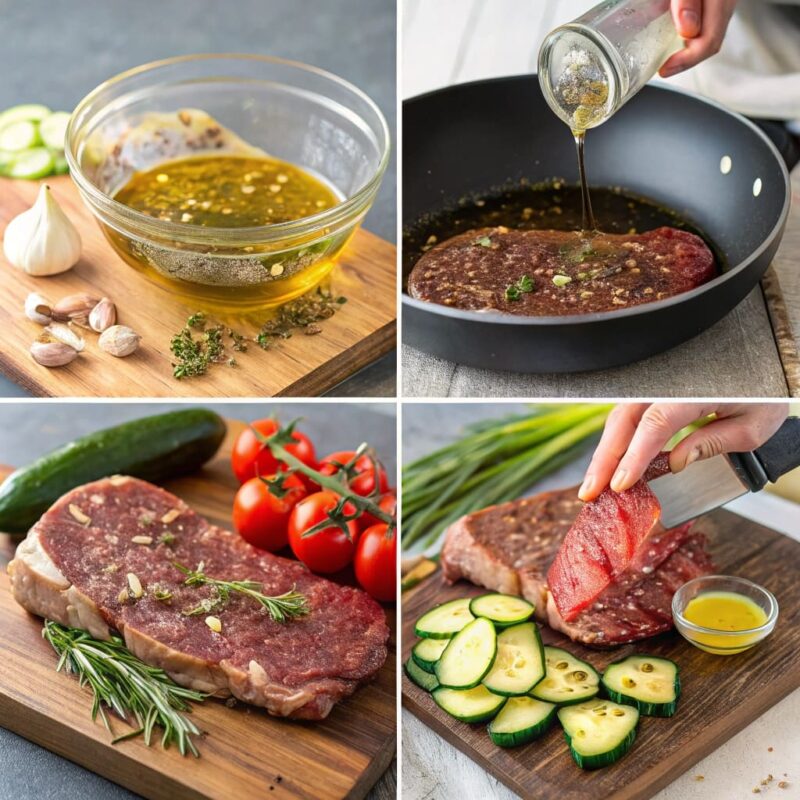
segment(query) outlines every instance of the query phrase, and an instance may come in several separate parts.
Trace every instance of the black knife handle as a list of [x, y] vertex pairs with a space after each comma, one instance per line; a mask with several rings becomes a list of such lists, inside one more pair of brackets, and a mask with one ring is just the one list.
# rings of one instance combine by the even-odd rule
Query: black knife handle
[[789, 417], [766, 443], [754, 451], [754, 455], [758, 458], [769, 481], [774, 482], [783, 475], [800, 466], [800, 417]]

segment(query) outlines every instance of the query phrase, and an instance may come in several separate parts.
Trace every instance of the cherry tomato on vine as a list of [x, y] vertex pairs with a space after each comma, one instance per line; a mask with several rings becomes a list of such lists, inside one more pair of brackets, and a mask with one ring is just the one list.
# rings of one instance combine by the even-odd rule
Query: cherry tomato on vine
[[258, 477], [251, 478], [241, 485], [235, 496], [233, 511], [233, 520], [236, 530], [246, 541], [255, 546], [273, 552], [279, 551], [288, 544], [288, 535], [287, 526], [293, 508], [307, 493], [305, 487], [296, 475], [288, 475], [284, 481], [284, 486], [291, 490], [280, 499], [272, 494], [268, 486]]
[[[354, 473], [349, 482], [351, 490], [361, 496], [369, 496], [375, 489], [377, 483], [379, 494], [387, 493], [390, 486], [386, 472], [380, 463], [365, 453], [356, 462], [353, 469]], [[355, 451], [338, 451], [325, 456], [320, 462], [319, 471], [326, 475], [334, 475], [342, 468], [338, 464], [344, 465], [349, 463], [355, 456]]]
[[[378, 504], [382, 511], [396, 519], [397, 501], [395, 491], [390, 491], [380, 497]], [[381, 520], [377, 518], [368, 512], [364, 512], [357, 520], [362, 531], [373, 525], [380, 524]]]
[[354, 560], [354, 566], [356, 577], [359, 583], [374, 599], [385, 602], [396, 600], [397, 574], [397, 536], [394, 530], [389, 535], [387, 524], [381, 523], [368, 528], [360, 535]]
[[[327, 513], [335, 508], [340, 499], [335, 493], [328, 491], [320, 491], [306, 497], [295, 506], [289, 519], [288, 528], [289, 544], [296, 557], [316, 573], [331, 573], [339, 571], [350, 563], [354, 554], [358, 537], [358, 527], [355, 521], [347, 521], [346, 526], [350, 536], [334, 524], [304, 538], [303, 533], [328, 518]], [[349, 515], [355, 513], [355, 507], [347, 502], [344, 507], [344, 512]]]
[[[257, 475], [270, 475], [285, 469], [284, 465], [273, 456], [268, 446], [262, 445], [251, 428], [255, 429], [264, 436], [271, 436], [279, 429], [279, 422], [270, 418], [255, 421], [241, 432], [234, 443], [231, 460], [233, 470], [240, 484]], [[314, 445], [306, 435], [295, 430], [292, 435], [297, 444], [287, 445], [285, 449], [309, 467], [316, 467], [316, 457]]]

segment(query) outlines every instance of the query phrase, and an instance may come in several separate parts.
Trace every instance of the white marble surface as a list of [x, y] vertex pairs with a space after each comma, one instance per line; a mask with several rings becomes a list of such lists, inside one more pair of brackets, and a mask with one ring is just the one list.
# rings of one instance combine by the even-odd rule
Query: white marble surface
[[[744, 800], [755, 796], [786, 800], [800, 800], [800, 697], [798, 689], [684, 774], [677, 775], [671, 784], [654, 796], [655, 800]], [[402, 714], [402, 798], [410, 800], [514, 800], [517, 796], [480, 767], [433, 732], [405, 709]], [[402, 417], [404, 462], [424, 454], [452, 439], [465, 422], [502, 414], [497, 404], [439, 405], [421, 403], [405, 404]], [[743, 498], [728, 506], [731, 510], [800, 541], [800, 506], [776, 496], [762, 493]], [[538, 491], [579, 482], [589, 458], [591, 447], [584, 457], [556, 472], [536, 487]], [[776, 780], [766, 789], [758, 784], [771, 773]], [[789, 786], [783, 790], [777, 787], [778, 780], [788, 780]], [[800, 580], [800, 563], [786, 566], [796, 571]], [[508, 410], [520, 411], [521, 406], [513, 405]], [[757, 796], [751, 791], [757, 787], [762, 790]], [[586, 795], [586, 800], [604, 800]]]

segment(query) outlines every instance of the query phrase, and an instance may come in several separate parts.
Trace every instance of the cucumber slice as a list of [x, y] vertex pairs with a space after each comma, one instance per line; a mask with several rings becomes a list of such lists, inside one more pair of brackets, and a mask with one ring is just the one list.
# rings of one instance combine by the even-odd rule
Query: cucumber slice
[[40, 104], [24, 104], [11, 107], [0, 113], [0, 129], [14, 122], [23, 121], [39, 122], [52, 113], [49, 108]]
[[431, 692], [437, 688], [439, 684], [435, 676], [427, 672], [420, 668], [413, 658], [409, 658], [405, 664], [405, 671], [410, 680], [418, 686], [426, 691]]
[[6, 175], [8, 171], [13, 164], [15, 160], [19, 157], [19, 153], [13, 153], [9, 151], [0, 150], [0, 175]]
[[531, 621], [503, 629], [497, 636], [497, 656], [491, 669], [482, 682], [492, 692], [506, 696], [523, 695], [528, 694], [545, 675], [545, 659], [543, 647], [537, 626]]
[[640, 654], [635, 654], [609, 665], [603, 674], [602, 685], [611, 700], [636, 707], [642, 715], [668, 717], [675, 713], [680, 693], [679, 669], [677, 664], [671, 660]]
[[519, 597], [496, 593], [491, 593], [474, 598], [470, 604], [470, 611], [476, 617], [484, 617], [494, 622], [497, 627], [504, 627], [521, 623], [529, 619], [534, 612], [534, 605]]
[[51, 151], [54, 159], [54, 166], [53, 171], [55, 175], [67, 174], [69, 171], [69, 166], [63, 151]]
[[620, 705], [608, 700], [595, 699], [584, 703], [563, 707], [558, 710], [557, 715], [563, 727], [565, 737], [576, 764], [583, 769], [594, 769], [612, 764], [628, 752], [635, 739], [639, 715], [638, 710], [626, 705]]
[[458, 720], [469, 723], [485, 722], [493, 718], [506, 702], [506, 698], [492, 693], [484, 686], [480, 685], [467, 690], [459, 690], [442, 687], [435, 689], [432, 693], [432, 697], [439, 707]]
[[7, 170], [7, 176], [14, 178], [30, 179], [32, 180], [41, 178], [51, 174], [54, 167], [54, 158], [47, 148], [40, 147], [28, 150], [19, 154], [17, 158]]
[[469, 609], [470, 598], [461, 598], [437, 606], [424, 614], [417, 622], [415, 626], [415, 634], [421, 638], [448, 639], [457, 633], [474, 619]]
[[560, 648], [548, 646], [544, 648], [546, 667], [545, 677], [533, 689], [530, 694], [535, 698], [563, 706], [583, 702], [597, 695], [599, 690], [600, 676], [592, 666]]
[[46, 146], [54, 149], [65, 150], [65, 139], [66, 131], [71, 115], [69, 112], [58, 111], [51, 114], [45, 118], [40, 123], [39, 130], [42, 140]]
[[493, 743], [502, 747], [512, 747], [526, 744], [545, 733], [550, 727], [555, 718], [557, 706], [553, 704], [540, 701], [523, 695], [522, 697], [511, 697], [487, 727], [489, 735]]
[[0, 129], [0, 149], [17, 152], [37, 146], [41, 142], [38, 129], [35, 123], [27, 121], [18, 121], [5, 126]]
[[472, 621], [453, 637], [436, 664], [434, 671], [439, 682], [444, 687], [459, 689], [467, 689], [477, 686], [492, 667], [497, 653], [497, 636], [493, 625], [489, 620], [480, 618]]
[[412, 658], [420, 668], [430, 673], [434, 672], [435, 665], [448, 645], [450, 640], [444, 639], [423, 639], [415, 645], [412, 651]]

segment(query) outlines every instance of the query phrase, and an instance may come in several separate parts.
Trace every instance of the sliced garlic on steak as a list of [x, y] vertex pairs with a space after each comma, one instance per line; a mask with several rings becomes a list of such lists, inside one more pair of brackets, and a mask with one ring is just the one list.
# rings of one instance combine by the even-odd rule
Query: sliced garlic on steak
[[218, 617], [213, 616], [209, 616], [205, 618], [205, 624], [213, 631], [219, 633], [222, 629], [222, 624]]
[[153, 540], [152, 536], [139, 535], [132, 537], [131, 541], [136, 544], [143, 545], [148, 545], [152, 544]]
[[77, 505], [73, 504], [69, 504], [68, 508], [71, 515], [76, 521], [83, 525], [89, 525], [91, 522], [91, 518], [86, 515], [82, 511]]
[[160, 521], [164, 524], [168, 524], [174, 521], [181, 513], [181, 509], [173, 508], [167, 512], [162, 516]]
[[130, 593], [134, 598], [138, 599], [143, 596], [143, 587], [138, 577], [133, 573], [127, 573], [127, 580], [130, 592]]

